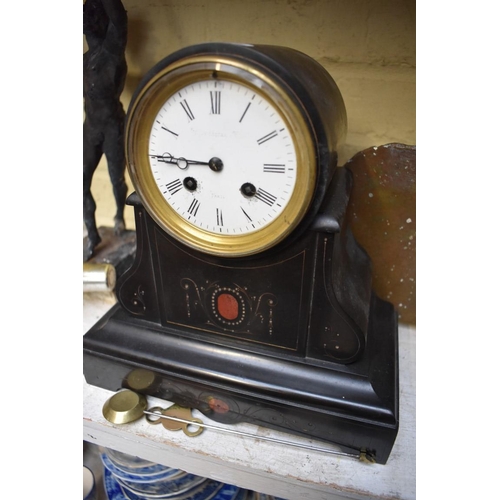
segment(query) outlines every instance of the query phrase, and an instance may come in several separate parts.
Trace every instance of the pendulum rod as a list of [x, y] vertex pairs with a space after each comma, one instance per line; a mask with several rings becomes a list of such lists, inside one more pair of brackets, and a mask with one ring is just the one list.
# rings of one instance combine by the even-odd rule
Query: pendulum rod
[[375, 462], [372, 456], [364, 450], [359, 450], [352, 448], [356, 453], [350, 453], [313, 446], [298, 443], [294, 443], [289, 441], [263, 436], [258, 436], [254, 434], [244, 432], [225, 428], [208, 424], [196, 422], [176, 417], [165, 415], [155, 411], [144, 410], [145, 415], [166, 419], [190, 425], [235, 435], [252, 438], [304, 449], [311, 451], [315, 451], [325, 453], [359, 459], [359, 460], [371, 463]]

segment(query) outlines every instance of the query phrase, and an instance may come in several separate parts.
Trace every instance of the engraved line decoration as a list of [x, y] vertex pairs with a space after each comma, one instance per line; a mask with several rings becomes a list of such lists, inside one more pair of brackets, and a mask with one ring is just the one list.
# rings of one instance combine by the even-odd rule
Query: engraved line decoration
[[252, 325], [260, 324], [264, 326], [269, 336], [273, 335], [273, 309], [278, 303], [276, 296], [270, 292], [266, 292], [259, 294], [249, 294], [246, 288], [234, 283], [225, 284], [218, 282], [199, 284], [190, 278], [181, 278], [180, 285], [185, 294], [184, 298], [186, 315], [186, 319], [191, 319], [197, 310], [204, 318], [206, 324], [216, 328], [237, 333], [253, 334]]

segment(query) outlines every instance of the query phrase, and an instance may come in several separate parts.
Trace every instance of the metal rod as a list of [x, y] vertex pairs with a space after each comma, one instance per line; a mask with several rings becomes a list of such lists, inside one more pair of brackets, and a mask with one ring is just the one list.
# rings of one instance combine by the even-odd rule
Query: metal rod
[[316, 451], [331, 454], [361, 459], [361, 453], [357, 454], [353, 454], [319, 447], [304, 445], [306, 444], [294, 443], [289, 441], [263, 436], [258, 436], [254, 434], [243, 432], [203, 423], [199, 423], [184, 419], [171, 416], [164, 415], [160, 413], [145, 410], [144, 414], [166, 419], [213, 430], [241, 436], [253, 438], [280, 444], [301, 448], [312, 451]]

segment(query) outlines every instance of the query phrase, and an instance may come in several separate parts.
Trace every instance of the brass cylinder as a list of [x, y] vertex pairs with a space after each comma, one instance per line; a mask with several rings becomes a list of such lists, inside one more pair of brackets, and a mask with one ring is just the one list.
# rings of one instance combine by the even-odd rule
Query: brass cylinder
[[83, 292], [110, 292], [114, 290], [116, 281], [116, 272], [113, 265], [106, 263], [83, 263]]

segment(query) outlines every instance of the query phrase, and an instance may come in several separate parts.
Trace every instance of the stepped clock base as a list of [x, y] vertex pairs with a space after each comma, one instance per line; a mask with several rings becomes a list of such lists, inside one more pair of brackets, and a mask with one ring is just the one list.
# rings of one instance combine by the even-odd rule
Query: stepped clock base
[[84, 337], [84, 375], [89, 384], [113, 391], [127, 388], [198, 410], [211, 419], [222, 423], [233, 424], [243, 421], [335, 444], [347, 452], [364, 452], [377, 463], [386, 464], [396, 437], [398, 428], [398, 341], [396, 316], [392, 305], [372, 295], [366, 349], [362, 360], [346, 365], [309, 359], [289, 360], [262, 353], [251, 352], [194, 338], [181, 330], [130, 317], [119, 305], [113, 307]]

